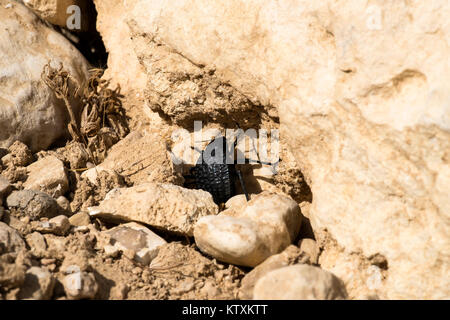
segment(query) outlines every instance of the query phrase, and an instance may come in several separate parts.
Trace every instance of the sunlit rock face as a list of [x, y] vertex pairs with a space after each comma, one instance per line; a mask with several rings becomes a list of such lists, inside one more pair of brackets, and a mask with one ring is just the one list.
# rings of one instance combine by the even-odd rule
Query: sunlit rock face
[[[229, 83], [252, 101], [266, 106], [273, 105], [279, 110], [281, 128], [281, 139], [287, 142], [310, 186], [313, 194], [310, 216], [318, 241], [324, 249], [319, 259], [322, 268], [329, 270], [345, 281], [350, 298], [360, 298], [375, 295], [381, 298], [440, 299], [449, 298], [450, 210], [450, 66], [449, 54], [450, 28], [450, 6], [447, 0], [437, 0], [430, 2], [374, 1], [369, 3], [355, 0], [314, 2], [303, 0], [277, 1], [189, 1], [137, 0], [124, 2], [96, 0], [99, 13], [99, 27], [110, 55], [109, 75], [128, 86], [134, 81], [145, 90], [144, 80], [155, 75], [145, 71], [146, 61], [164, 59], [160, 46], [170, 48], [170, 52], [199, 66], [214, 68], [216, 76]], [[117, 41], [118, 34], [124, 36], [127, 49], [123, 51], [124, 43]], [[183, 64], [176, 60], [182, 71]], [[123, 67], [125, 60], [130, 69]]]

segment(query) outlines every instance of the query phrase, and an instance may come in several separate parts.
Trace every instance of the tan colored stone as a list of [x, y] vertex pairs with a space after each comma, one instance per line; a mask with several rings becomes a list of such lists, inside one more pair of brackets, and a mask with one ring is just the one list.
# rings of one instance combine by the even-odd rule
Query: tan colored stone
[[218, 215], [201, 218], [197, 223], [194, 230], [195, 241], [200, 250], [212, 256], [221, 261], [234, 264], [254, 267], [270, 256], [279, 253], [293, 242], [299, 231], [302, 218], [298, 204], [289, 197], [268, 192], [264, 192], [253, 197], [245, 206], [238, 209], [231, 207]]
[[106, 219], [129, 221], [136, 221], [169, 231], [191, 236], [193, 235], [194, 225], [199, 218], [209, 215], [214, 215], [218, 213], [218, 207], [213, 201], [212, 196], [207, 192], [200, 190], [192, 190], [169, 184], [149, 183], [144, 183], [133, 187], [113, 189], [108, 193], [103, 201], [96, 207], [89, 207], [89, 215], [96, 217], [102, 217]]
[[87, 299], [93, 299], [98, 291], [98, 285], [95, 278], [94, 274], [89, 272], [81, 271], [76, 271], [65, 276], [63, 283], [66, 294], [68, 298], [72, 300]]
[[70, 224], [69, 220], [66, 216], [62, 215], [59, 215], [47, 221], [37, 222], [35, 222], [36, 226], [35, 229], [40, 232], [45, 233], [51, 233], [53, 234], [62, 236], [66, 234], [70, 228]]
[[28, 178], [23, 185], [25, 189], [30, 189], [45, 192], [56, 199], [64, 194], [68, 191], [69, 185], [63, 162], [54, 156], [48, 156], [33, 163], [27, 167], [28, 174]]
[[268, 273], [257, 281], [254, 288], [253, 299], [258, 300], [341, 300], [347, 298], [345, 286], [341, 280], [331, 273], [323, 270], [319, 268], [303, 264], [298, 264], [277, 269]]
[[257, 281], [266, 274], [271, 271], [277, 269], [290, 265], [298, 263], [304, 263], [309, 262], [308, 259], [299, 248], [293, 245], [289, 245], [283, 252], [269, 257], [263, 262], [257, 266], [251, 271], [245, 275], [241, 282], [240, 294], [239, 298], [245, 300], [249, 300], [253, 298], [253, 293], [254, 287]]
[[[133, 131], [109, 150], [106, 158], [100, 166], [99, 171], [104, 170], [112, 170], [126, 177], [135, 184], [149, 182], [174, 183], [173, 170], [172, 163], [168, 155], [166, 145], [163, 137], [161, 133], [158, 129], [150, 129], [152, 130]], [[95, 178], [95, 173], [91, 178]]]
[[31, 250], [32, 253], [37, 256], [40, 257], [44, 256], [46, 252], [47, 247], [44, 236], [38, 232], [34, 232], [32, 233], [27, 235], [26, 237], [26, 241]]
[[56, 198], [56, 201], [60, 207], [64, 210], [69, 213], [71, 213], [70, 203], [68, 199], [67, 198], [63, 196], [60, 196]]
[[153, 259], [158, 255], [159, 247], [167, 243], [166, 241], [147, 228], [137, 223], [131, 222], [132, 223], [123, 224], [117, 227], [116, 227], [104, 232], [110, 237], [110, 244], [105, 249], [105, 253], [112, 256], [115, 254], [114, 248], [115, 250], [124, 252], [128, 250], [134, 252], [132, 253], [130, 259], [142, 265], [149, 265]]
[[8, 147], [8, 153], [4, 156], [3, 156], [1, 160], [4, 165], [8, 167], [21, 166], [26, 166], [33, 161], [33, 156], [28, 146], [20, 141], [16, 141]]
[[72, 226], [86, 226], [90, 224], [90, 215], [85, 212], [80, 212], [73, 215], [69, 218], [69, 221]]
[[316, 241], [312, 239], [306, 238], [299, 240], [298, 246], [302, 252], [304, 252], [308, 257], [309, 261], [313, 264], [317, 264], [320, 252], [320, 249]]

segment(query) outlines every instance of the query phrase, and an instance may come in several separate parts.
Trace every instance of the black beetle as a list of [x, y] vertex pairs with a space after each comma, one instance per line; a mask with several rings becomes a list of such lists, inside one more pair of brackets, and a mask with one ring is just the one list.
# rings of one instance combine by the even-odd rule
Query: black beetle
[[[193, 185], [197, 189], [201, 189], [210, 193], [213, 197], [214, 202], [218, 204], [224, 203], [236, 194], [235, 185], [236, 178], [238, 178], [241, 184], [242, 190], [246, 197], [247, 201], [250, 201], [241, 172], [236, 167], [236, 161], [227, 161], [227, 157], [233, 154], [233, 160], [238, 138], [234, 141], [232, 150], [228, 149], [227, 139], [222, 136], [216, 136], [206, 147], [203, 151], [199, 150], [200, 156], [195, 166], [190, 169], [190, 174], [184, 177], [193, 181], [187, 185]], [[250, 160], [254, 163], [273, 165], [272, 164], [255, 160]], [[245, 162], [251, 161], [245, 158]]]

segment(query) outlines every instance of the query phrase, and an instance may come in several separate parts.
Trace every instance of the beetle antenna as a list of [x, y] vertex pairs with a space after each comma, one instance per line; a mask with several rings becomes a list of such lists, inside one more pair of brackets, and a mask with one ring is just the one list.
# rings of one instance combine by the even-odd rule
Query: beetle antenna
[[241, 173], [240, 170], [236, 170], [236, 172], [240, 181], [241, 186], [246, 198], [247, 202], [250, 201], [250, 198], [246, 189], [244, 181]]

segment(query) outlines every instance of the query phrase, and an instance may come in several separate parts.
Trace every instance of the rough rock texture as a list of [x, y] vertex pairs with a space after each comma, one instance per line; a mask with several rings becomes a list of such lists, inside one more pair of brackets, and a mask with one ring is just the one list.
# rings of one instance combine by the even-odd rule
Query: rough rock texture
[[[294, 241], [300, 229], [302, 216], [298, 204], [287, 196], [266, 192], [253, 196], [251, 201], [239, 208], [231, 207], [216, 216], [201, 217], [195, 226], [194, 235], [196, 243], [200, 250], [222, 261], [238, 265], [254, 267], [270, 256], [279, 253]], [[228, 205], [240, 202], [228, 200]]]
[[28, 177], [23, 185], [25, 189], [30, 189], [45, 192], [55, 199], [63, 195], [68, 191], [69, 185], [63, 162], [54, 156], [48, 156], [33, 163], [27, 167]]
[[253, 293], [253, 299], [258, 300], [339, 300], [348, 298], [344, 283], [331, 273], [323, 270], [319, 268], [303, 264], [298, 264], [277, 269], [268, 273], [256, 282]]
[[174, 182], [172, 163], [169, 159], [162, 135], [158, 130], [149, 130], [147, 131], [135, 131], [116, 144], [108, 151], [108, 155], [104, 161], [98, 167], [90, 169], [83, 173], [92, 183], [96, 184], [96, 173], [103, 170], [112, 170], [123, 176], [132, 183], [137, 184], [145, 182]]
[[96, 207], [89, 208], [89, 212], [91, 216], [108, 218], [116, 220], [135, 221], [144, 223], [164, 230], [192, 236], [195, 224], [199, 218], [209, 215], [214, 215], [218, 213], [218, 207], [213, 201], [212, 196], [207, 192], [200, 190], [190, 190], [177, 186], [168, 184], [148, 183], [144, 183], [134, 187], [114, 189], [110, 191], [102, 202]]
[[1, 158], [2, 164], [7, 167], [20, 166], [18, 167], [26, 166], [32, 162], [33, 162], [33, 157], [31, 152], [27, 145], [19, 141], [14, 141], [8, 148], [8, 153]]
[[[449, 260], [450, 166], [449, 69], [448, 51], [450, 6], [447, 0], [436, 0], [431, 3], [417, 2], [311, 1], [242, 1], [236, 0], [216, 2], [183, 0], [172, 3], [157, 0], [111, 1], [107, 2], [96, 0], [100, 29], [108, 48], [116, 56], [109, 61], [110, 72], [121, 76], [120, 83], [131, 83], [135, 78], [143, 79], [136, 61], [142, 61], [143, 67], [159, 67], [145, 62], [168, 59], [185, 66], [187, 77], [181, 79], [180, 84], [189, 86], [195, 94], [197, 80], [189, 78], [196, 66], [205, 66], [205, 70], [215, 69], [214, 75], [237, 89], [256, 105], [275, 106], [280, 116], [281, 136], [289, 145], [312, 191], [311, 221], [319, 241], [326, 248], [333, 248], [325, 241], [335, 241], [339, 249], [323, 252], [320, 260], [322, 267], [333, 271], [345, 281], [349, 289], [350, 297], [360, 297], [370, 290], [366, 281], [357, 284], [355, 279], [365, 279], [372, 269], [372, 258], [382, 256], [387, 262], [382, 279], [374, 290], [382, 298], [446, 298], [450, 297]], [[180, 80], [169, 71], [148, 84], [150, 89], [157, 81]], [[132, 63], [134, 72], [122, 73], [124, 63]], [[120, 38], [127, 38], [127, 51], [122, 54]], [[340, 261], [355, 261], [346, 267], [338, 267]]]
[[[61, 61], [76, 80], [80, 82], [86, 80], [88, 64], [79, 52], [61, 35], [47, 27], [32, 11], [16, 1], [0, 0], [0, 36], [2, 40], [0, 46], [0, 128], [0, 147], [7, 147], [17, 140], [26, 143], [32, 151], [36, 151], [47, 148], [51, 143], [66, 134], [67, 113], [62, 101], [58, 100], [48, 87], [41, 80], [42, 67], [51, 60], [53, 66], [57, 67]], [[73, 107], [77, 110], [78, 106], [73, 102]]]
[[10, 210], [13, 215], [19, 217], [28, 217], [32, 220], [38, 220], [44, 217], [48, 218], [52, 218], [58, 214], [59, 208], [55, 200], [45, 193], [39, 191], [29, 190], [13, 191], [8, 197], [6, 201], [6, 205]]

